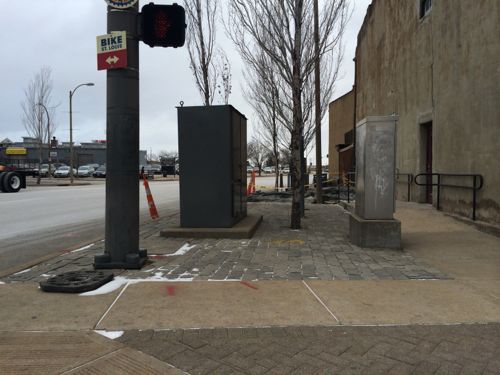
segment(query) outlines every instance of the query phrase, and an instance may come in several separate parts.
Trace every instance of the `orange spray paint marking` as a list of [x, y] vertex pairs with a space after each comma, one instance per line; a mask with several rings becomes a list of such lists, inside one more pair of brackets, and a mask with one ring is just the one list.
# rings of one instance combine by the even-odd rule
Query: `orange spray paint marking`
[[250, 283], [246, 281], [240, 281], [241, 284], [253, 289], [258, 290], [258, 288]]

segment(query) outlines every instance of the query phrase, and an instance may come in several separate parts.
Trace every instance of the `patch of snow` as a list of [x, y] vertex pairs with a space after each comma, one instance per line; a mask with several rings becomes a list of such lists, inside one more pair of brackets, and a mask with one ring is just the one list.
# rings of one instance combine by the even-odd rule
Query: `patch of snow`
[[23, 270], [16, 273], [13, 275], [17, 275], [25, 273], [31, 271], [32, 268], [28, 268], [28, 269]]
[[42, 274], [41, 277], [52, 277], [52, 275], [46, 274]]
[[111, 282], [107, 283], [99, 288], [95, 290], [79, 294], [79, 296], [93, 296], [107, 294], [112, 292], [118, 289], [122, 286], [128, 284], [128, 285], [137, 284], [143, 282], [182, 282], [193, 281], [193, 275], [188, 273], [184, 273], [180, 275], [175, 279], [163, 277], [163, 273], [159, 272], [153, 276], [146, 278], [130, 279], [125, 277], [119, 276], [115, 277]]
[[192, 272], [199, 272], [199, 269], [198, 268], [194, 268], [193, 267]]
[[189, 243], [185, 243], [182, 247], [178, 249], [175, 253], [171, 254], [166, 254], [166, 256], [177, 256], [184, 255], [189, 251], [197, 245], [191, 245], [190, 247]]
[[1, 281], [0, 280], [0, 285], [4, 285], [6, 283]]
[[70, 252], [73, 253], [74, 253], [82, 251], [90, 248], [96, 244], [93, 243], [88, 245], [87, 245], [78, 249], [76, 249]]
[[122, 336], [124, 333], [124, 331], [113, 331], [99, 330], [95, 330], [93, 331], [103, 336], [113, 340], [118, 338]]
[[122, 286], [128, 283], [130, 280], [124, 277], [118, 276], [111, 281], [105, 284], [99, 288], [92, 291], [90, 291], [79, 294], [81, 296], [90, 296], [106, 294], [110, 293], [118, 289]]

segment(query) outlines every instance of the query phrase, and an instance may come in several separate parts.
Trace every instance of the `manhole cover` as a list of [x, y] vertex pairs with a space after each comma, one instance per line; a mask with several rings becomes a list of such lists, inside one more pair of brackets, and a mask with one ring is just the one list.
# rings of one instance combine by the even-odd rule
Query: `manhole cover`
[[114, 279], [114, 274], [104, 271], [86, 270], [88, 271], [76, 271], [68, 272], [52, 277], [45, 281], [40, 282], [40, 286], [43, 291], [48, 292], [79, 293], [90, 291], [96, 289]]

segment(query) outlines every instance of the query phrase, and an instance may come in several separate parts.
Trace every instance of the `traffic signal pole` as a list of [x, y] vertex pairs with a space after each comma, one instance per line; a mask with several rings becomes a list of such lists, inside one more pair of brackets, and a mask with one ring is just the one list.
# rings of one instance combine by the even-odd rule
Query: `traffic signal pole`
[[127, 9], [115, 9], [108, 6], [107, 15], [107, 27], [109, 35], [114, 31], [125, 31], [127, 36], [127, 59], [128, 63], [126, 68], [107, 70], [107, 143], [106, 160], [107, 158], [105, 229], [105, 247], [104, 254], [95, 255], [94, 264], [95, 269], [109, 268], [128, 269], [138, 269], [142, 267], [147, 259], [147, 250], [139, 250], [139, 55], [138, 18], [138, 3]]

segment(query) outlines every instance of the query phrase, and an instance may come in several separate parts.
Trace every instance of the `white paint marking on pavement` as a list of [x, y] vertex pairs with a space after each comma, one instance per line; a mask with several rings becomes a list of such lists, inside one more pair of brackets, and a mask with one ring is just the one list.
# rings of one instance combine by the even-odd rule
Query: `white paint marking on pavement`
[[31, 271], [32, 268], [28, 268], [28, 269], [23, 270], [16, 273], [13, 274], [16, 275], [17, 275], [25, 273]]
[[334, 315], [334, 314], [319, 297], [309, 286], [303, 279], [302, 281], [303, 283], [307, 288], [313, 295], [318, 301], [330, 314], [336, 321], [338, 323], [340, 323], [339, 319]]
[[6, 283], [1, 281], [0, 280], [0, 285], [4, 285]]
[[100, 319], [97, 323], [94, 328], [97, 328], [102, 321], [113, 307], [118, 300], [127, 288], [129, 284], [127, 283], [125, 286], [118, 295], [113, 302]]
[[96, 244], [94, 243], [87, 245], [78, 249], [76, 249], [70, 252], [73, 253], [74, 253], [82, 251], [90, 248]]
[[113, 331], [99, 330], [95, 330], [93, 331], [103, 336], [113, 340], [118, 338], [122, 336], [124, 333], [124, 331]]
[[194, 245], [190, 246], [189, 243], [185, 243], [182, 247], [178, 249], [175, 253], [171, 254], [166, 254], [166, 256], [177, 256], [184, 255], [189, 251], [197, 245]]

